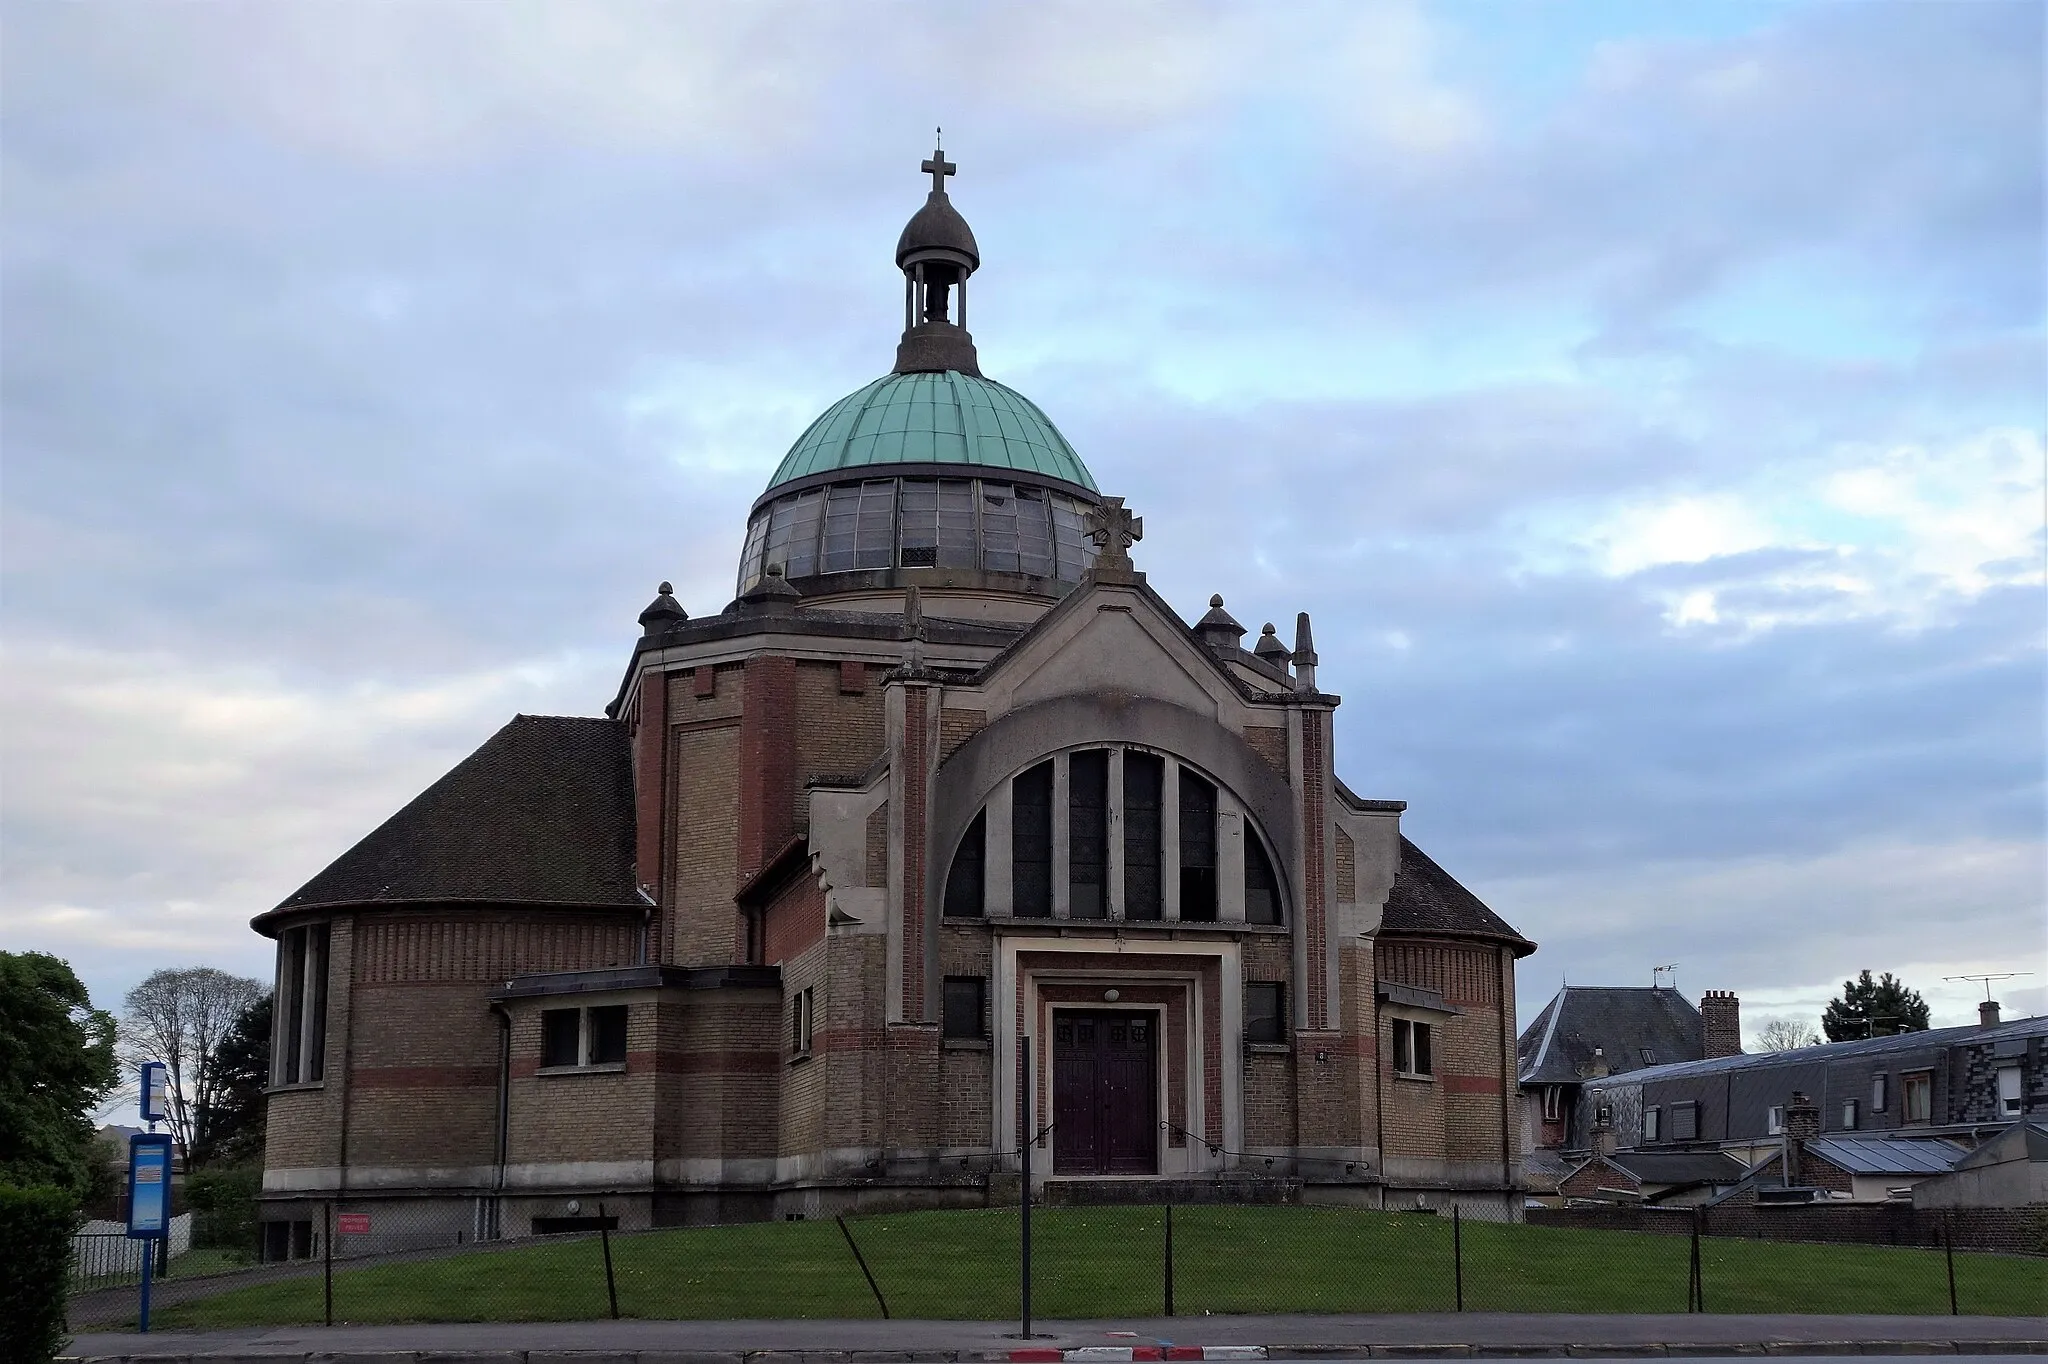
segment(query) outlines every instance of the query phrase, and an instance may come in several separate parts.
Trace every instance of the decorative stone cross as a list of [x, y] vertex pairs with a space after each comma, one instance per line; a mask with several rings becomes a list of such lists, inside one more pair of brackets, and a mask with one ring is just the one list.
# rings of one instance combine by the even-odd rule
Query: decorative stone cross
[[1128, 570], [1132, 567], [1128, 552], [1129, 546], [1142, 538], [1142, 518], [1133, 516], [1125, 506], [1123, 496], [1103, 498], [1102, 504], [1087, 513], [1086, 524], [1088, 536], [1101, 548], [1096, 567]]
[[932, 158], [922, 162], [920, 167], [922, 171], [931, 175], [933, 179], [932, 192], [936, 194], [945, 192], [944, 178], [954, 175], [958, 167], [944, 158], [941, 138], [934, 138], [937, 144]]

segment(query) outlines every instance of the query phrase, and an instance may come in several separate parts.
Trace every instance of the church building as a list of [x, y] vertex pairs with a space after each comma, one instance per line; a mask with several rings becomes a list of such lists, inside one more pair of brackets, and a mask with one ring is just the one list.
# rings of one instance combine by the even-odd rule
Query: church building
[[1269, 623], [1250, 648], [1219, 595], [1192, 624], [1154, 591], [1129, 554], [1143, 529], [1030, 399], [982, 375], [966, 321], [979, 247], [944, 186], [955, 168], [935, 152], [930, 193], [897, 242], [905, 324], [892, 370], [834, 404], [803, 431], [750, 510], [732, 603], [694, 618], [663, 583], [602, 719], [520, 716], [253, 926], [277, 942], [277, 1001], [263, 1194], [273, 1254], [293, 1254], [330, 1199], [359, 1227], [485, 1238], [582, 1227], [598, 1206], [626, 1227], [1014, 1200], [1023, 1167], [1054, 1196], [1280, 1197], [1371, 1207], [1521, 1207], [1513, 979], [1531, 944], [1402, 835], [1403, 801], [1355, 795], [1334, 770], [1336, 695], [1323, 690], [1307, 614], [1286, 644]]

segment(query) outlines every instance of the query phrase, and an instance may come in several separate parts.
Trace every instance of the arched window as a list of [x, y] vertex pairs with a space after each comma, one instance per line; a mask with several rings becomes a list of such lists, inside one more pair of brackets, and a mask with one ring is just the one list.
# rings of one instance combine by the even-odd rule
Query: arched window
[[963, 838], [954, 858], [945, 888], [944, 915], [951, 917], [978, 917], [984, 914], [985, 897], [986, 817], [985, 812], [977, 814]]
[[1155, 755], [1126, 751], [1123, 770], [1124, 918], [1134, 920], [1158, 920], [1163, 916], [1162, 833], [1163, 760]]
[[1280, 898], [1277, 878], [1263, 841], [1256, 832], [1248, 826], [1245, 835], [1245, 899], [1246, 921], [1253, 924], [1274, 925], [1281, 923]]
[[942, 914], [955, 919], [984, 916], [1279, 926], [1285, 923], [1287, 890], [1271, 841], [1236, 795], [1169, 754], [1112, 746], [1071, 750], [1039, 762], [998, 788], [962, 833], [946, 872]]
[[1109, 753], [1105, 749], [1072, 753], [1069, 762], [1068, 817], [1068, 857], [1069, 915], [1073, 918], [1101, 919], [1109, 916], [1108, 856], [1109, 796]]
[[1026, 917], [1050, 917], [1053, 905], [1053, 864], [1052, 813], [1053, 764], [1048, 760], [1016, 778], [1012, 792], [1012, 876], [1013, 914]]
[[1185, 769], [1180, 773], [1178, 811], [1180, 868], [1180, 918], [1185, 921], [1215, 921], [1218, 916], [1216, 813], [1216, 787]]

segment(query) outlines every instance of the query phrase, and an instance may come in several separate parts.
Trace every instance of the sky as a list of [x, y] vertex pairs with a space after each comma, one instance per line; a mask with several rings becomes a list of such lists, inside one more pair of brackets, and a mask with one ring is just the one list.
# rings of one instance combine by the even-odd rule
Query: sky
[[0, 60], [0, 946], [61, 954], [107, 1006], [156, 967], [209, 964], [267, 979], [270, 946], [246, 927], [518, 713], [597, 714], [613, 694], [658, 580], [701, 616], [729, 601], [746, 508], [815, 413], [890, 367], [901, 312], [894, 237], [921, 199], [936, 124], [984, 256], [971, 316], [985, 372], [1032, 397], [1146, 525], [1137, 566], [1191, 620], [1217, 591], [1250, 627], [1311, 611], [1344, 781], [1363, 796], [1406, 799], [1405, 831], [1541, 948], [1519, 971], [1525, 1022], [1563, 981], [1734, 989], [1746, 1019], [1813, 1018], [1848, 974], [1892, 970], [1926, 994], [1937, 1026], [1972, 1021], [1989, 972], [2009, 1015], [2048, 1012], [2044, 839], [2044, 7], [2033, 3], [1081, 3], [939, 6], [637, 3], [52, 5], [7, 0]]

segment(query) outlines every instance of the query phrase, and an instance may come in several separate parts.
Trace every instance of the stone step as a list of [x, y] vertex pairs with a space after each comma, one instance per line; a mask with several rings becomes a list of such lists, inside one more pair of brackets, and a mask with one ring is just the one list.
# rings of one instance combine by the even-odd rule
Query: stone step
[[1050, 1179], [1041, 1187], [1041, 1201], [1053, 1206], [1091, 1206], [1121, 1204], [1292, 1204], [1301, 1202], [1301, 1180], [1290, 1178], [1253, 1177], [1234, 1173], [1209, 1176], [1183, 1176], [1152, 1178]]

